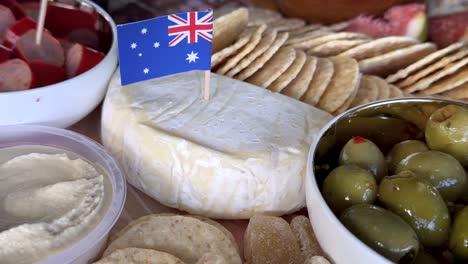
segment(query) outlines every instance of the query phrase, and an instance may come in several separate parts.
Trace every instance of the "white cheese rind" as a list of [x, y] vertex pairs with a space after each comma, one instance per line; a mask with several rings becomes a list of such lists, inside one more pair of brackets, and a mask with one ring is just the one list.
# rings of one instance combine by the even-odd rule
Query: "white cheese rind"
[[110, 83], [108, 94], [104, 103], [102, 121], [102, 139], [104, 144], [120, 162], [130, 183], [165, 205], [193, 213], [215, 218], [248, 218], [257, 212], [279, 215], [298, 210], [305, 205], [304, 182], [308, 150], [319, 131], [332, 117], [327, 113], [295, 100], [249, 84], [215, 74], [211, 74], [211, 95], [208, 101], [202, 99], [203, 72], [194, 71], [121, 87], [118, 70]]

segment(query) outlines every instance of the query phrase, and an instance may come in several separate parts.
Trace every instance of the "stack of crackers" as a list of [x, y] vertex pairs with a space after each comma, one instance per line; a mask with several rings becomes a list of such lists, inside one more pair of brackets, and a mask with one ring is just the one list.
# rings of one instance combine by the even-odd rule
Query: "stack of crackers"
[[[351, 42], [355, 45], [368, 43], [371, 39], [364, 35], [355, 33], [334, 32], [343, 28], [343, 23], [330, 26], [299, 24], [298, 20], [282, 18], [279, 14], [273, 11], [256, 8], [240, 8], [219, 16], [214, 23], [214, 32], [212, 64], [212, 71], [221, 74], [266, 88], [274, 92], [278, 92], [322, 109], [334, 114], [338, 114], [345, 111], [351, 107], [381, 99], [403, 96], [402, 90], [390, 84], [380, 77], [364, 74], [360, 71], [360, 62], [351, 56], [340, 56], [332, 51], [333, 47], [342, 52], [346, 52], [354, 47]], [[366, 49], [353, 52], [358, 58], [367, 58], [367, 54], [378, 54], [382, 48], [374, 48], [366, 53]], [[316, 46], [323, 54], [316, 54], [310, 49]]]
[[402, 89], [407, 93], [415, 93], [418, 95], [437, 95], [450, 98], [468, 101], [468, 43], [459, 42], [451, 45], [445, 48], [432, 53], [412, 64], [387, 77], [387, 81], [394, 84]]

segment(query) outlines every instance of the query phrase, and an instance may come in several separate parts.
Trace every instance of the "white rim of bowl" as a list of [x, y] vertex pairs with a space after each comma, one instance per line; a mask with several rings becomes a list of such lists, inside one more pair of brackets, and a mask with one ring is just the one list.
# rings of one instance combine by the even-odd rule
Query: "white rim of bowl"
[[401, 102], [435, 102], [433, 101], [452, 103], [458, 103], [467, 104], [461, 101], [445, 99], [444, 98], [424, 97], [404, 97], [400, 98], [394, 98], [381, 100], [355, 107], [344, 112], [334, 118], [330, 121], [320, 130], [318, 135], [311, 147], [308, 155], [307, 170], [312, 173], [306, 175], [307, 177], [311, 177], [313, 191], [317, 194], [321, 206], [324, 210], [325, 217], [331, 220], [334, 225], [338, 228], [340, 233], [343, 233], [347, 240], [350, 240], [358, 244], [374, 257], [380, 259], [381, 262], [392, 263], [392, 262], [374, 250], [359, 239], [345, 227], [332, 211], [324, 199], [320, 189], [317, 183], [314, 169], [315, 165], [314, 161], [318, 144], [328, 130], [334, 126], [337, 122], [339, 120], [345, 116], [356, 111], [372, 107]]
[[89, 70], [79, 75], [69, 79], [67, 79], [58, 83], [53, 84], [41, 87], [18, 91], [2, 92], [1, 91], [0, 96], [6, 96], [14, 94], [22, 94], [35, 93], [40, 91], [58, 88], [64, 83], [66, 83], [86, 75], [91, 70], [99, 66], [109, 59], [112, 52], [116, 52], [117, 40], [117, 36], [116, 25], [111, 17], [105, 10], [95, 3], [89, 0], [75, 0], [77, 1], [86, 3], [92, 6], [96, 11], [99, 14], [109, 23], [112, 33], [112, 43], [107, 53], [102, 61]]
[[[103, 240], [109, 233], [119, 219], [125, 205], [127, 188], [125, 179], [123, 172], [118, 163], [100, 144], [88, 137], [78, 133], [65, 129], [51, 127], [38, 125], [14, 125], [4, 127], [0, 126], [0, 129], [21, 129], [41, 132], [54, 135], [58, 137], [65, 137], [82, 145], [105, 161], [106, 170], [109, 174], [109, 176], [112, 186], [112, 199], [109, 207], [97, 225], [85, 236], [75, 243], [63, 250], [49, 257], [38, 262], [38, 264], [44, 264], [57, 263], [64, 259], [68, 259], [67, 263], [72, 263], [85, 254], [99, 242]], [[58, 145], [54, 147], [60, 148]], [[105, 220], [108, 220], [107, 224]]]

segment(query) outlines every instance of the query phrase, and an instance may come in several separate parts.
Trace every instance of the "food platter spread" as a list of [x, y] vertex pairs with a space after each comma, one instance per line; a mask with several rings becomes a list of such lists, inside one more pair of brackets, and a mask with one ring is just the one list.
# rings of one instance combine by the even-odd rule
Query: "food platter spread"
[[[167, 9], [153, 8], [164, 3], [114, 1], [104, 8], [88, 0], [21, 1], [0, 0], [0, 263], [93, 263], [102, 264], [179, 263], [319, 264], [336, 263], [465, 263], [468, 259], [468, 34], [467, 11], [453, 7], [437, 12], [420, 3], [386, 6], [378, 16], [360, 15], [345, 21], [302, 13], [282, 3], [259, 1], [258, 5], [241, 1], [223, 5], [202, 0], [176, 5], [167, 2]], [[195, 12], [210, 6], [213, 10]]]

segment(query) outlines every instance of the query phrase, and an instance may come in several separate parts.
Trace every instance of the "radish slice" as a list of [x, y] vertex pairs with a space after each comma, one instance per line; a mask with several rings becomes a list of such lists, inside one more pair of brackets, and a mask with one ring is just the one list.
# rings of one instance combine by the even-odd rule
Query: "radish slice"
[[20, 5], [23, 10], [27, 16], [33, 19], [33, 20], [37, 21], [38, 16], [40, 7], [40, 1], [28, 1], [26, 2], [21, 2]]
[[27, 32], [36, 28], [36, 22], [33, 20], [27, 17], [24, 18], [20, 20], [19, 20], [10, 27], [10, 28], [6, 30], [5, 34], [4, 45], [9, 48], [13, 48], [16, 44], [19, 38]]
[[14, 0], [0, 0], [0, 4], [5, 6], [9, 8], [17, 19], [21, 19], [25, 17], [26, 15], [19, 4]]
[[66, 39], [67, 39], [72, 42], [78, 43], [91, 48], [94, 49], [98, 49], [99, 47], [99, 42], [98, 35], [96, 31], [92, 31], [88, 29], [84, 28], [80, 28], [82, 29], [77, 29], [72, 31], [67, 35]]
[[96, 65], [104, 58], [104, 54], [92, 49], [83, 46], [79, 44], [74, 44], [67, 52], [66, 62], [66, 66], [67, 76], [71, 78], [84, 72], [90, 69]]
[[57, 83], [66, 80], [66, 74], [65, 69], [54, 65], [38, 61], [34, 61], [29, 63], [29, 65], [33, 73], [35, 82], [35, 87], [41, 87]]
[[28, 64], [22, 60], [18, 59], [12, 59], [0, 64], [0, 92], [5, 92], [25, 90], [30, 89], [33, 85], [33, 75], [31, 70]]
[[1, 45], [0, 46], [0, 63], [2, 63], [6, 61], [11, 57], [12, 51], [12, 50], [5, 47]]
[[11, 25], [15, 23], [16, 20], [13, 14], [10, 9], [3, 5], [0, 5], [0, 43], [3, 42], [4, 36], [6, 31]]
[[30, 30], [25, 34], [18, 39], [15, 51], [18, 57], [23, 59], [28, 62], [35, 61], [39, 61], [44, 62], [61, 67], [64, 65], [64, 51], [59, 41], [46, 32], [44, 32], [42, 40], [40, 45], [36, 45], [35, 38], [36, 30]]
[[97, 14], [95, 11], [92, 13], [68, 6], [57, 3], [49, 3], [47, 11], [47, 16], [45, 22], [45, 27], [51, 31], [55, 36], [60, 38], [65, 37], [73, 31], [79, 29], [87, 29], [94, 32], [96, 31], [97, 21]]

